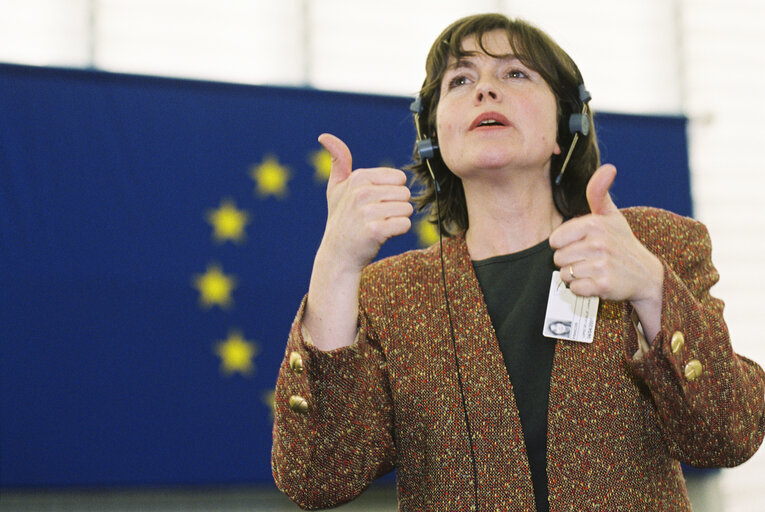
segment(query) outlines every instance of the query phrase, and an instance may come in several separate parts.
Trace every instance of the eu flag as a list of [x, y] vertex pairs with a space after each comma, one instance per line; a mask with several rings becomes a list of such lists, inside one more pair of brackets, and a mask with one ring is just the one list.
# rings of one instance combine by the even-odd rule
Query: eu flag
[[[133, 76], [96, 72], [0, 65], [0, 483], [2, 487], [270, 483], [271, 396], [291, 320], [307, 285], [326, 215], [324, 190], [330, 161], [315, 140], [322, 131], [336, 134], [350, 146], [356, 167], [403, 166], [410, 160], [414, 137], [407, 98], [362, 95]], [[605, 158], [621, 169], [614, 190], [619, 205], [650, 204], [689, 214], [690, 208], [684, 119], [605, 115], [597, 117]], [[433, 231], [415, 219], [416, 229], [385, 244], [381, 257], [432, 242]]]

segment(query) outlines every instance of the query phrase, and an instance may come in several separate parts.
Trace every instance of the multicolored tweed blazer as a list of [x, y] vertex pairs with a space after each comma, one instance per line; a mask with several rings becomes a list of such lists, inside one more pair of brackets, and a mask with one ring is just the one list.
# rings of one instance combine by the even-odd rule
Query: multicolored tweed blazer
[[[711, 244], [704, 225], [658, 209], [634, 208], [622, 210], [638, 238], [664, 261], [665, 273], [661, 328], [648, 353], [636, 361], [638, 342], [628, 302], [600, 302], [594, 342], [587, 344], [558, 340], [551, 377], [548, 417], [548, 481], [550, 511], [628, 510], [633, 511], [690, 511], [679, 461], [698, 467], [733, 466], [744, 462], [757, 450], [765, 433], [765, 375], [759, 366], [733, 352], [722, 315], [723, 303], [708, 294], [718, 275], [710, 260]], [[314, 348], [301, 332], [302, 305], [292, 328], [277, 383], [272, 458], [273, 475], [279, 488], [303, 509], [329, 508], [353, 499], [377, 477], [396, 467], [400, 511], [474, 511], [474, 476], [443, 291], [438, 245], [376, 262], [366, 268], [362, 276], [358, 340], [353, 346], [325, 353]], [[528, 511], [535, 509], [527, 457], [512, 388], [463, 236], [444, 241], [446, 282], [477, 468], [477, 496], [481, 511]]]

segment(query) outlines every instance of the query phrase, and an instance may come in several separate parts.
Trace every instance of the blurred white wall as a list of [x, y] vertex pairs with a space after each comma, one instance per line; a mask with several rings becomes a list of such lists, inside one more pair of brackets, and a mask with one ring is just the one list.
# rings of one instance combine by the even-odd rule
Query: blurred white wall
[[[765, 29], [765, 4], [760, 0], [577, 0], [390, 0], [383, 2], [368, 0], [0, 0], [0, 61], [53, 66], [94, 67], [106, 70], [264, 84], [292, 85], [383, 94], [414, 95], [422, 81], [424, 58], [432, 41], [446, 25], [462, 15], [493, 10], [529, 19], [550, 33], [577, 60], [593, 98], [593, 109], [619, 112], [684, 114], [689, 117], [690, 157], [695, 214], [708, 225], [714, 242], [713, 257], [723, 278], [714, 293], [727, 302], [726, 315], [736, 350], [765, 364], [765, 344], [760, 340], [759, 295], [765, 284], [760, 255], [765, 253], [765, 214], [758, 203], [765, 180], [759, 144], [765, 140]], [[765, 510], [765, 449], [743, 466], [722, 472], [722, 491], [727, 511]]]

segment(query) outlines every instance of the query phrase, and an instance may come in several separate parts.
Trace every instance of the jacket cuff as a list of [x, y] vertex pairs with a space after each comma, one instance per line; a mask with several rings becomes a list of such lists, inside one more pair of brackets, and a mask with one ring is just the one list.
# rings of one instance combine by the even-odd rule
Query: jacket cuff
[[666, 377], [679, 384], [685, 392], [703, 383], [705, 361], [700, 349], [700, 342], [707, 337], [706, 321], [700, 311], [700, 307], [694, 296], [676, 274], [664, 262], [664, 280], [660, 329], [648, 347], [639, 343], [639, 349], [635, 356], [628, 356], [629, 362], [637, 374], [652, 388], [656, 389], [670, 385]]
[[346, 373], [362, 358], [359, 342], [363, 335], [360, 327], [352, 345], [323, 352], [312, 343], [310, 334], [303, 324], [303, 319], [307, 296], [304, 297], [291, 327], [284, 358], [280, 369], [275, 406], [290, 410], [292, 414], [310, 416], [316, 409], [315, 396], [328, 387], [339, 372]]

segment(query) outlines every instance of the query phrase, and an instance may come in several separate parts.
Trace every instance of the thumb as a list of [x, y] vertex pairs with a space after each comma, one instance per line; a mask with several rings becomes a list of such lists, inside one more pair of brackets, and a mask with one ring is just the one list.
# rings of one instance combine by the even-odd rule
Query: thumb
[[619, 211], [610, 196], [609, 190], [613, 183], [617, 172], [615, 167], [610, 164], [604, 164], [596, 170], [589, 180], [586, 190], [586, 197], [592, 213], [604, 215]]
[[318, 139], [319, 143], [327, 150], [331, 157], [331, 166], [328, 187], [344, 181], [350, 175], [352, 167], [352, 156], [348, 147], [340, 138], [328, 133], [322, 133]]

